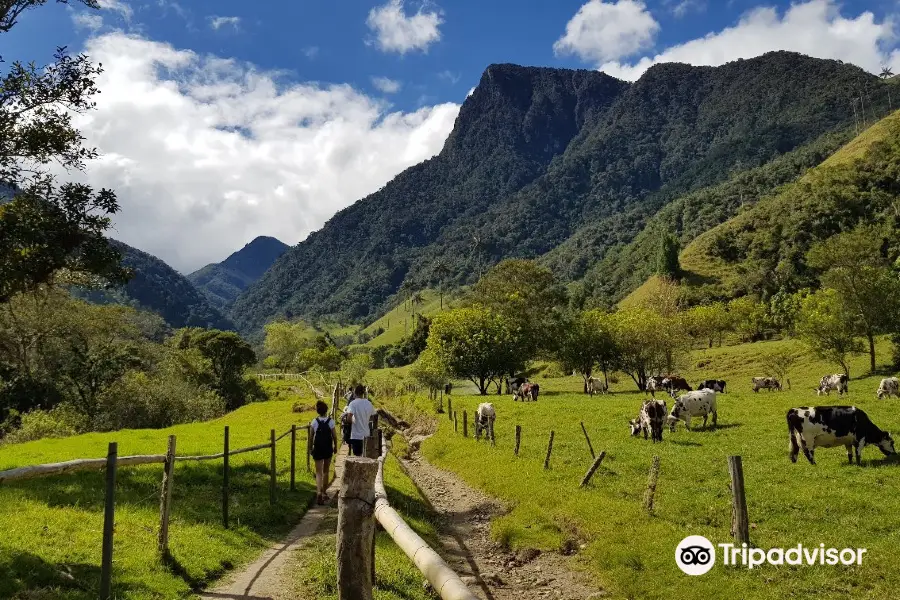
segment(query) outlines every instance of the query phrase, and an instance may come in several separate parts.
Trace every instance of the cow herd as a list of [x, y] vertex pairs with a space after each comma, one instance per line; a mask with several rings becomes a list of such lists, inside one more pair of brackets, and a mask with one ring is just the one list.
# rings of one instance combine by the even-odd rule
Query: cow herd
[[[863, 410], [853, 406], [794, 407], [787, 412], [787, 419], [790, 441], [790, 460], [795, 463], [801, 449], [810, 463], [815, 465], [814, 452], [816, 447], [829, 448], [843, 446], [847, 449], [849, 461], [860, 463], [860, 455], [865, 445], [874, 445], [887, 456], [896, 454], [893, 438], [874, 424]], [[665, 424], [674, 433], [678, 421], [683, 421], [687, 430], [691, 430], [692, 419], [702, 418], [704, 429], [711, 416], [712, 426], [716, 428], [718, 416], [717, 394], [725, 392], [727, 383], [723, 380], [709, 379], [701, 382], [694, 391], [684, 378], [676, 376], [648, 377], [644, 391], [651, 397], [643, 400], [637, 417], [629, 421], [631, 435], [662, 443]], [[540, 386], [522, 377], [506, 379], [507, 389], [513, 396], [514, 401], [537, 401]], [[483, 402], [477, 409], [475, 426], [476, 440], [484, 433], [493, 441], [493, 431], [496, 414], [493, 404]], [[844, 374], [823, 375], [816, 390], [817, 395], [830, 395], [830, 391], [837, 391], [840, 396], [849, 393], [849, 378]], [[879, 400], [900, 395], [900, 379], [892, 377], [882, 379], [876, 393]], [[751, 388], [755, 393], [761, 390], [779, 391], [783, 389], [778, 379], [771, 377], [752, 377]], [[586, 391], [591, 395], [608, 393], [609, 389], [605, 379], [589, 378], [586, 382]], [[666, 402], [655, 397], [657, 391], [666, 391], [674, 401], [670, 411]]]

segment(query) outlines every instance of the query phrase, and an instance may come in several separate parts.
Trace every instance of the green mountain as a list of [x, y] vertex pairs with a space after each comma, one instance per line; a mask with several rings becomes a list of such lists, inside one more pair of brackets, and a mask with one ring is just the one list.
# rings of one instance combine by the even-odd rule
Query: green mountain
[[234, 330], [234, 325], [206, 300], [204, 296], [182, 275], [160, 259], [116, 240], [110, 240], [112, 245], [123, 255], [122, 264], [133, 270], [134, 276], [125, 286], [111, 290], [73, 290], [73, 294], [92, 302], [126, 304], [158, 314], [172, 327], [201, 327]]
[[[838, 143], [823, 136], [852, 128], [858, 111], [850, 97], [864, 95], [866, 110], [879, 115], [888, 111], [887, 84], [853, 65], [785, 52], [776, 52], [714, 68], [674, 64], [656, 65], [632, 85], [598, 72], [491, 65], [462, 107], [453, 131], [439, 155], [400, 174], [383, 188], [337, 214], [324, 227], [287, 252], [237, 299], [231, 314], [240, 329], [253, 332], [275, 316], [364, 320], [384, 312], [397, 292], [473, 282], [488, 267], [506, 257], [542, 257], [567, 281], [585, 280], [586, 294], [603, 287], [587, 283], [604, 275], [590, 272], [611, 250], [627, 247], [659, 212], [680, 199], [722, 185], [769, 162], [808, 147], [768, 179], [773, 186], [790, 180], [823, 158]], [[705, 227], [724, 221], [735, 211], [727, 193], [682, 200], [693, 206], [710, 201]], [[601, 292], [609, 296], [622, 295], [642, 280], [619, 276], [614, 289]]]
[[897, 179], [900, 168], [900, 111], [879, 121], [797, 181], [758, 201], [724, 223], [699, 236], [681, 252], [681, 265], [686, 275], [686, 284], [705, 297], [729, 298], [753, 293], [768, 297], [781, 289], [793, 291], [803, 287], [816, 287], [816, 277], [805, 265], [805, 255], [813, 244], [862, 224], [880, 225], [894, 234], [883, 242], [886, 255], [896, 255], [900, 239], [900, 195]]
[[220, 310], [225, 311], [232, 305], [241, 292], [254, 282], [290, 247], [273, 237], [259, 236], [238, 251], [232, 254], [222, 262], [208, 265], [188, 275], [187, 279], [201, 292], [212, 305]]

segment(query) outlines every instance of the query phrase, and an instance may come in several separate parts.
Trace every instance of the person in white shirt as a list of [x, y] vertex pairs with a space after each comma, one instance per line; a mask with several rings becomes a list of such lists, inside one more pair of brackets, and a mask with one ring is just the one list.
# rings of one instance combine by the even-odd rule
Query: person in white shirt
[[361, 385], [357, 385], [354, 390], [354, 398], [347, 407], [347, 411], [352, 415], [352, 425], [350, 439], [350, 448], [354, 456], [363, 456], [363, 439], [370, 436], [370, 419], [376, 412], [373, 405], [365, 396], [365, 387]]

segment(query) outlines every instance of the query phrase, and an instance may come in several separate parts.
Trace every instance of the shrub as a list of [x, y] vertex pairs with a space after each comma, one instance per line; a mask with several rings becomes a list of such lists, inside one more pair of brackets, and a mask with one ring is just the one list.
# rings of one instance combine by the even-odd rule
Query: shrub
[[34, 410], [22, 415], [19, 427], [7, 435], [4, 439], [4, 443], [22, 443], [47, 438], [60, 438], [75, 435], [86, 429], [86, 423], [82, 417], [68, 405], [63, 404], [51, 410]]

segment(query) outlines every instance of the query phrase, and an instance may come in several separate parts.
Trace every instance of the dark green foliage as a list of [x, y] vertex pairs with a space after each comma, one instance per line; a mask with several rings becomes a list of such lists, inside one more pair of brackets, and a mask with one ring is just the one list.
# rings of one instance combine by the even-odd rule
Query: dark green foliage
[[679, 279], [680, 275], [679, 256], [679, 242], [673, 234], [669, 233], [661, 237], [657, 259], [656, 274], [665, 277], [675, 280]]
[[238, 335], [232, 332], [194, 328], [186, 328], [177, 331], [171, 342], [173, 346], [181, 350], [196, 349], [210, 362], [210, 370], [203, 375], [209, 380], [199, 383], [205, 383], [223, 399], [227, 410], [233, 410], [264, 395], [255, 379], [250, 385], [244, 380], [244, 370], [255, 363], [257, 359], [252, 347]]
[[[651, 68], [638, 82], [629, 85], [596, 72], [522, 68], [510, 65], [489, 66], [474, 94], [464, 103], [453, 132], [439, 156], [406, 170], [381, 190], [339, 213], [322, 229], [291, 250], [235, 303], [232, 316], [244, 331], [256, 330], [268, 319], [279, 314], [316, 319], [330, 315], [345, 320], [363, 320], [383, 310], [403, 284], [412, 289], [472, 283], [502, 258], [540, 256], [563, 244], [568, 248], [553, 257], [555, 275], [575, 281], [612, 248], [630, 243], [657, 211], [683, 195], [718, 183], [855, 123], [848, 94], [869, 85], [867, 107], [882, 115], [887, 109], [886, 83], [852, 65], [778, 52], [713, 68], [664, 63]], [[727, 217], [734, 201], [729, 198], [724, 209], [711, 208], [710, 221]]]
[[110, 244], [121, 253], [123, 265], [133, 273], [133, 277], [125, 286], [110, 290], [74, 289], [73, 294], [95, 303], [121, 303], [151, 311], [159, 315], [173, 328], [188, 327], [199, 327], [234, 330], [232, 323], [207, 301], [201, 293], [183, 276], [160, 259], [112, 239]]
[[199, 270], [187, 275], [187, 279], [198, 288], [212, 305], [220, 310], [227, 310], [234, 302], [238, 295], [261, 276], [289, 247], [275, 238], [261, 235], [222, 262], [208, 265]]

